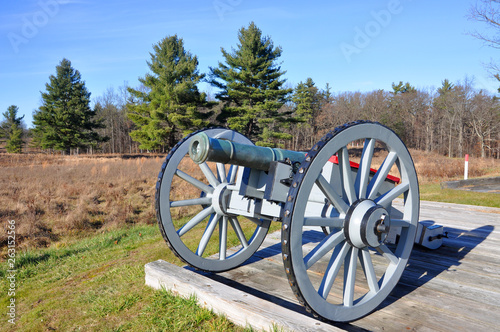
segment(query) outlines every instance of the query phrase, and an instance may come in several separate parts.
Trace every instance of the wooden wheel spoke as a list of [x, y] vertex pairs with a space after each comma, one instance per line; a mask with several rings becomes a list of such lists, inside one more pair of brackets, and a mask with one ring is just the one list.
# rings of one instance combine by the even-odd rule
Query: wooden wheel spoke
[[328, 227], [339, 228], [343, 227], [344, 222], [345, 218], [338, 218], [332, 217], [334, 218], [324, 217], [326, 218], [320, 217], [307, 217], [305, 218], [304, 219], [304, 226], [315, 226]]
[[197, 188], [207, 193], [213, 193], [214, 189], [208, 185], [194, 178], [188, 174], [178, 169], [174, 173], [182, 179], [191, 184]]
[[365, 141], [357, 174], [355, 182], [355, 188], [358, 189], [358, 199], [366, 198], [367, 188], [369, 180], [370, 170], [376, 139], [365, 139]]
[[334, 248], [343, 241], [345, 240], [344, 232], [340, 232], [330, 234], [324, 239], [312, 250], [304, 257], [304, 263], [307, 270], [320, 259], [325, 256], [328, 252]]
[[229, 169], [228, 179], [228, 183], [233, 184], [235, 181], [236, 175], [238, 171], [238, 166], [234, 165], [231, 165]]
[[407, 192], [409, 189], [409, 182], [405, 182], [398, 185], [383, 195], [375, 199], [375, 202], [380, 205], [387, 209], [394, 200], [395, 199], [402, 194]]
[[387, 177], [398, 156], [396, 152], [390, 152], [385, 159], [382, 165], [373, 177], [368, 186], [368, 193], [369, 191], [368, 199], [375, 199], [380, 187]]
[[350, 255], [346, 259], [344, 270], [344, 283], [343, 302], [344, 306], [349, 307], [353, 306], [354, 297], [354, 293], [356, 273], [358, 254], [358, 248], [354, 247], [350, 250]]
[[219, 182], [223, 183], [227, 183], [227, 178], [226, 174], [225, 165], [221, 163], [217, 163], [217, 171]]
[[349, 208], [345, 201], [336, 193], [334, 189], [329, 182], [325, 179], [323, 175], [320, 174], [315, 183], [322, 192], [326, 197], [334, 206], [340, 213], [346, 214]]
[[246, 238], [236, 217], [230, 217], [229, 221], [237, 236], [240, 242], [244, 248], [248, 247], [248, 243]]
[[393, 264], [397, 264], [399, 261], [398, 257], [384, 244], [383, 244], [376, 248], [376, 249], [379, 253], [385, 257], [389, 263]]
[[359, 257], [369, 288], [371, 292], [376, 293], [379, 291], [379, 287], [373, 264], [370, 253], [368, 248], [365, 248], [360, 251]]
[[200, 164], [199, 165], [200, 168], [208, 181], [212, 187], [215, 187], [221, 183], [217, 180], [217, 179], [212, 171], [209, 167], [205, 161], [204, 163]]
[[340, 169], [342, 176], [343, 186], [350, 204], [352, 205], [357, 199], [356, 193], [352, 176], [352, 173], [349, 158], [349, 154], [348, 150], [346, 146], [345, 146], [339, 151], [338, 156]]
[[324, 275], [320, 286], [318, 290], [319, 295], [326, 299], [333, 285], [335, 279], [338, 274], [341, 267], [347, 254], [351, 247], [347, 242], [344, 242], [343, 246], [337, 246], [334, 251], [330, 260], [327, 268]]
[[215, 212], [213, 208], [214, 207], [208, 207], [201, 211], [178, 230], [177, 233], [179, 237], [183, 235], [197, 225], [207, 217], [211, 214]]
[[222, 260], [226, 259], [227, 249], [227, 235], [228, 217], [224, 216], [220, 219], [219, 224], [219, 259]]
[[202, 256], [215, 229], [221, 217], [217, 214], [213, 214], [210, 219], [205, 230], [201, 239], [198, 247], [196, 253], [198, 256]]
[[213, 198], [209, 197], [199, 197], [201, 198], [190, 199], [175, 201], [170, 202], [170, 206], [171, 208], [176, 207], [180, 207], [196, 205], [207, 205], [211, 203]]

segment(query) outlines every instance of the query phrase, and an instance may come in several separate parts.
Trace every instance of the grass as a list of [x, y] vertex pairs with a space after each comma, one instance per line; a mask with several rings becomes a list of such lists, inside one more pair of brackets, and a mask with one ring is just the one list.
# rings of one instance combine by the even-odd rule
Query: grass
[[[155, 183], [163, 158], [158, 157], [148, 158], [142, 157], [125, 159], [116, 157], [106, 158], [66, 157], [41, 155], [38, 159], [28, 154], [25, 161], [19, 156], [0, 155], [1, 174], [0, 179], [0, 219], [16, 219], [16, 234], [21, 248], [46, 247], [54, 242], [63, 241], [67, 237], [75, 238], [118, 228], [127, 225], [138, 223], [154, 224], [156, 220], [153, 205]], [[0, 246], [6, 246], [6, 232], [1, 232], [0, 237]]]
[[[123, 331], [127, 330], [138, 331], [243, 331], [243, 329], [234, 325], [226, 319], [198, 306], [194, 298], [186, 299], [178, 297], [166, 291], [156, 291], [144, 285], [144, 264], [161, 258], [182, 265], [165, 246], [156, 226], [148, 225], [127, 227], [46, 249], [28, 250], [21, 253], [17, 261], [17, 322], [16, 327], [18, 331], [46, 331], [50, 330], [73, 331]], [[6, 263], [1, 265], [0, 272], [2, 281], [0, 306], [4, 309], [7, 305]]]
[[[484, 193], [462, 190], [442, 189], [440, 183], [446, 181], [459, 180], [463, 179], [464, 171], [464, 160], [460, 158], [449, 158], [435, 154], [418, 151], [411, 151], [419, 179], [420, 195], [421, 200], [433, 201], [500, 208], [500, 195], [493, 193]], [[500, 177], [500, 160], [490, 159], [471, 158], [469, 161], [469, 178], [496, 177]]]
[[472, 205], [500, 208], [500, 195], [493, 193], [485, 193], [469, 191], [448, 189], [442, 189], [439, 183], [425, 183], [420, 185], [420, 200], [441, 202]]
[[[182, 299], [166, 291], [156, 291], [144, 286], [144, 264], [161, 258], [176, 265], [184, 265], [170, 251], [161, 237], [155, 220], [153, 204], [156, 180], [163, 158], [158, 156], [148, 157], [115, 156], [73, 157], [37, 155], [15, 156], [0, 154], [0, 222], [4, 231], [0, 233], [0, 307], [6, 308], [9, 299], [7, 295], [7, 220], [15, 220], [17, 241], [16, 274], [17, 323], [15, 329], [21, 331], [48, 331], [52, 330], [77, 331], [136, 331], [189, 331], [193, 330], [228, 331], [245, 331], [225, 319], [197, 306], [194, 298]], [[463, 175], [463, 161], [417, 151], [412, 151], [420, 183], [421, 199], [465, 204], [500, 207], [499, 195], [446, 189], [441, 189], [439, 182], [460, 179]], [[470, 177], [500, 176], [500, 160], [470, 160]], [[174, 183], [176, 199], [183, 199], [193, 193], [182, 183]], [[194, 207], [181, 207], [174, 217], [179, 218], [197, 213]], [[217, 249], [209, 245], [206, 254], [214, 253]], [[279, 223], [272, 223], [273, 229], [278, 229]]]
[[[411, 153], [417, 172], [420, 184], [437, 183], [445, 181], [458, 180], [463, 179], [464, 173], [464, 158], [450, 158], [434, 153], [412, 150]], [[468, 174], [469, 178], [496, 177], [500, 176], [500, 159], [491, 159], [469, 158], [469, 170]]]

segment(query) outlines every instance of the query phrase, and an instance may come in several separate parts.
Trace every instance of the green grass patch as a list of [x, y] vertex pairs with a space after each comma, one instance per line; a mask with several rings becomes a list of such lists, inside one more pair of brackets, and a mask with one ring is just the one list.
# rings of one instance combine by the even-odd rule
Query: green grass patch
[[443, 202], [450, 203], [473, 205], [500, 208], [500, 195], [493, 193], [483, 193], [463, 190], [447, 189], [442, 189], [439, 183], [420, 184], [420, 199], [422, 200]]
[[[13, 330], [22, 331], [46, 331], [50, 330], [69, 331], [245, 331], [226, 319], [198, 306], [194, 298], [186, 299], [172, 295], [167, 291], [158, 291], [144, 285], [144, 264], [161, 258], [177, 265], [183, 265], [171, 252], [163, 240], [156, 225], [141, 225], [108, 232], [63, 245], [54, 245], [49, 248], [19, 252], [16, 261], [16, 302], [17, 320]], [[5, 309], [9, 300], [7, 293], [8, 286], [6, 282], [7, 262], [3, 260], [0, 268], [1, 280], [0, 289], [1, 293], [0, 306]], [[9, 327], [6, 316], [5, 314], [1, 326]]]

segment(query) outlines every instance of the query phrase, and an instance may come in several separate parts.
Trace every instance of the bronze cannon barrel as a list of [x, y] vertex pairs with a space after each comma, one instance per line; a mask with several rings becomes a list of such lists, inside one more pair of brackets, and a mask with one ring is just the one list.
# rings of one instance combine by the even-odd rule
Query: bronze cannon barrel
[[264, 171], [268, 171], [272, 161], [281, 161], [288, 159], [293, 162], [302, 162], [305, 157], [305, 153], [276, 148], [263, 147], [238, 143], [227, 140], [212, 138], [202, 132], [192, 137], [189, 148], [189, 154], [192, 160], [196, 163], [201, 164], [207, 161], [217, 162], [226, 164], [230, 164], [247, 167]]

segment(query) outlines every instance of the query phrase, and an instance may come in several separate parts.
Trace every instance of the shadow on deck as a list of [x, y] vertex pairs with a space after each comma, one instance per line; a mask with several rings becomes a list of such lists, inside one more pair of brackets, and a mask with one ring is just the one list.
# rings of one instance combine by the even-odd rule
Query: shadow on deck
[[[495, 226], [487, 225], [469, 231], [456, 228], [444, 227], [450, 238], [444, 239], [443, 246], [435, 250], [428, 249], [415, 245], [407, 266], [398, 284], [393, 291], [375, 311], [381, 310], [395, 303], [437, 277], [445, 271], [452, 271], [454, 267], [461, 265], [461, 261], [493, 232]], [[185, 268], [236, 289], [253, 295], [261, 299], [271, 302], [300, 314], [312, 317], [312, 315], [306, 312], [303, 307], [296, 302], [277, 296], [244, 284], [223, 275], [198, 271], [188, 267]], [[279, 242], [266, 247], [262, 247], [247, 261], [239, 268], [258, 263], [276, 256], [281, 254], [281, 243]], [[330, 323], [332, 326], [351, 331], [368, 331], [352, 323]], [[318, 242], [324, 237], [323, 233], [316, 231], [307, 231], [307, 242]], [[283, 282], [289, 283], [284, 276]]]

